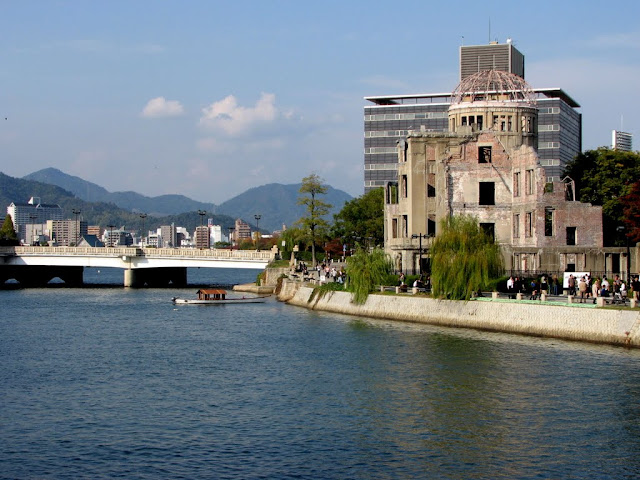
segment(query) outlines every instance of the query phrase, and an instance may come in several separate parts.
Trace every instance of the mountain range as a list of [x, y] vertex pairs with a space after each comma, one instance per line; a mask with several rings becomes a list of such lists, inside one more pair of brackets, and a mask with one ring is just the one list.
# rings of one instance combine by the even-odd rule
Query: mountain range
[[[213, 217], [215, 224], [222, 224], [224, 229], [232, 225], [235, 218], [241, 218], [246, 222], [255, 226], [255, 215], [261, 215], [259, 222], [260, 230], [267, 231], [279, 230], [284, 225], [290, 226], [305, 213], [303, 206], [297, 204], [300, 184], [270, 184], [252, 188], [218, 205], [197, 201], [179, 194], [150, 197], [134, 192], [111, 192], [98, 185], [78, 177], [69, 175], [55, 168], [45, 168], [18, 179], [0, 174], [0, 200], [8, 205], [12, 202], [25, 202], [32, 196], [40, 196], [43, 203], [58, 203], [66, 209], [79, 208], [83, 211], [83, 217], [90, 223], [100, 223], [109, 210], [116, 216], [122, 217], [122, 221], [108, 220], [118, 225], [125, 221], [132, 228], [140, 222], [139, 214], [143, 212], [148, 215], [146, 224], [150, 229], [158, 222], [165, 224], [173, 222], [188, 228], [195, 227], [201, 219], [196, 212], [204, 209], [209, 217]], [[352, 198], [347, 192], [329, 187], [323, 199], [333, 205], [329, 215], [339, 212], [346, 201]], [[93, 220], [90, 216], [95, 211], [97, 219]]]

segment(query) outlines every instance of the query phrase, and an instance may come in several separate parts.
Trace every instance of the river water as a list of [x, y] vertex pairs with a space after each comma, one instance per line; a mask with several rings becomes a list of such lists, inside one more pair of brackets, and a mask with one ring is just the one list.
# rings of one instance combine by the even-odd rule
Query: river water
[[[256, 478], [353, 479], [573, 479], [577, 478], [628, 479], [640, 477], [640, 352], [621, 348], [391, 322], [314, 312], [276, 302], [227, 306], [173, 306], [171, 296], [192, 296], [196, 289], [133, 289], [96, 287], [79, 289], [49, 288], [0, 291], [0, 478], [252, 479]], [[256, 271], [219, 270], [212, 283], [243, 283], [255, 279]], [[92, 272], [93, 280], [109, 276]]]

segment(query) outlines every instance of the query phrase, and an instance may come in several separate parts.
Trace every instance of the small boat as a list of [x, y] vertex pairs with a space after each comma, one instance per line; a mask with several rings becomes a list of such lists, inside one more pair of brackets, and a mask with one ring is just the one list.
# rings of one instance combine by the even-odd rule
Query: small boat
[[220, 289], [201, 289], [197, 291], [198, 298], [194, 299], [184, 299], [176, 297], [171, 298], [174, 304], [196, 304], [203, 305], [226, 304], [259, 303], [265, 302], [269, 295], [257, 296], [247, 296], [227, 298], [227, 291]]

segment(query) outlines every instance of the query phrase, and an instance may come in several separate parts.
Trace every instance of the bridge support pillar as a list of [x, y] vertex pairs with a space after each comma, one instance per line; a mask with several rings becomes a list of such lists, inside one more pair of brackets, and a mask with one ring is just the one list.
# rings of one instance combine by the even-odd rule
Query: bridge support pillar
[[178, 287], [182, 287], [187, 285], [187, 267], [166, 267], [162, 268], [128, 269], [124, 271], [124, 287], [138, 288], [146, 286], [151, 287], [165, 287], [171, 285]]
[[135, 288], [145, 286], [142, 277], [142, 271], [137, 269], [126, 269], [124, 272], [124, 287], [131, 287]]

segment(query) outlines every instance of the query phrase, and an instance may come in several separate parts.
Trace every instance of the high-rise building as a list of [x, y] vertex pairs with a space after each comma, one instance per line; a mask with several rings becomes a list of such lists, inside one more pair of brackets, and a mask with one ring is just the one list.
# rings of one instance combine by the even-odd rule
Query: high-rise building
[[465, 46], [460, 46], [460, 80], [462, 81], [469, 76], [482, 71], [497, 70], [512, 73], [524, 79], [525, 78], [524, 59], [524, 55], [515, 48], [509, 38], [506, 43], [502, 44], [496, 42], [492, 42], [487, 45]]
[[200, 225], [202, 226], [197, 226], [195, 232], [194, 236], [196, 248], [201, 249], [206, 249], [210, 248], [210, 241], [209, 226]]
[[[397, 142], [404, 139], [411, 131], [448, 132], [447, 113], [452, 101], [452, 93], [428, 93], [426, 94], [371, 96], [364, 99], [371, 103], [364, 108], [364, 192], [397, 180]], [[544, 169], [548, 181], [561, 180], [564, 168], [582, 149], [582, 117], [578, 110], [581, 106], [560, 88], [534, 88], [538, 109], [537, 126], [537, 150], [541, 165]], [[503, 44], [494, 43], [483, 46], [460, 46], [460, 77], [465, 78], [481, 69], [504, 69], [524, 79], [524, 57], [511, 43]], [[491, 90], [490, 86], [484, 86], [485, 90]]]
[[234, 236], [234, 240], [238, 243], [245, 239], [251, 239], [251, 227], [245, 222], [241, 219], [236, 219], [235, 224]]
[[12, 202], [7, 208], [7, 213], [11, 216], [14, 227], [18, 235], [19, 239], [23, 242], [31, 243], [31, 239], [27, 239], [26, 225], [39, 225], [41, 231], [48, 220], [63, 220], [63, 210], [58, 204], [42, 204], [40, 197], [33, 197], [26, 203], [18, 203]]
[[622, 151], [632, 151], [632, 134], [630, 133], [614, 130], [612, 132], [612, 149]]
[[85, 235], [87, 235], [87, 221], [77, 221], [74, 219], [68, 219], [66, 220], [48, 220], [46, 223], [49, 236], [51, 240], [55, 242], [59, 246], [71, 246], [76, 245], [79, 240]]

